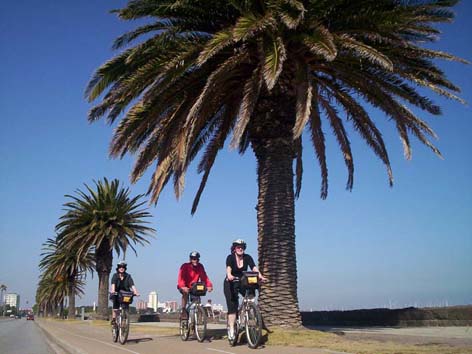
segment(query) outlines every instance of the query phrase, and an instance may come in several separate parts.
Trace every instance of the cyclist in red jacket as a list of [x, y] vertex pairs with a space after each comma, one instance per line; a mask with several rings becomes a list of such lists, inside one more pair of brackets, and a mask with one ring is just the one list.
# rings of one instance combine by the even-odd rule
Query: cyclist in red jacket
[[204, 282], [209, 292], [213, 291], [213, 285], [206, 273], [204, 267], [200, 262], [200, 254], [196, 251], [192, 251], [189, 256], [189, 262], [182, 264], [179, 270], [178, 276], [178, 280], [177, 289], [181, 292], [182, 296], [182, 305], [181, 319], [187, 319], [187, 312], [185, 311], [188, 299], [188, 295], [192, 285], [193, 284], [199, 281]]

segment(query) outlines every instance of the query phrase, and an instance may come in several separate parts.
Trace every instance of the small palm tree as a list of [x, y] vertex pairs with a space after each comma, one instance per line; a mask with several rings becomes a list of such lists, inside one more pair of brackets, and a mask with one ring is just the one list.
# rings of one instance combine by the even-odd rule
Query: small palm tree
[[3, 315], [4, 313], [4, 307], [5, 306], [4, 295], [5, 291], [6, 293], [7, 287], [5, 284], [1, 284], [0, 287], [0, 301], [2, 306], [1, 309], [0, 315]]
[[75, 249], [71, 248], [61, 247], [56, 238], [54, 239], [49, 238], [43, 245], [43, 251], [39, 266], [44, 274], [50, 274], [53, 279], [66, 281], [69, 287], [67, 290], [69, 312], [69, 318], [75, 319], [75, 296], [78, 294], [83, 294], [83, 289], [78, 285], [82, 284], [89, 270], [93, 275], [94, 264], [94, 259], [93, 255], [90, 251], [86, 254], [82, 256]]
[[58, 241], [61, 248], [76, 250], [78, 257], [85, 257], [92, 248], [94, 254], [96, 271], [98, 275], [99, 284], [98, 293], [98, 306], [97, 311], [100, 317], [105, 319], [108, 315], [108, 302], [109, 276], [112, 268], [113, 250], [119, 255], [126, 252], [129, 246], [136, 254], [135, 244], [145, 245], [150, 242], [145, 238], [154, 234], [155, 230], [147, 225], [146, 219], [153, 215], [141, 208], [147, 201], [141, 201], [142, 194], [131, 198], [129, 188], [122, 188], [118, 180], [109, 181], [104, 177], [104, 181], [95, 182], [95, 190], [85, 184], [86, 192], [77, 189], [76, 196], [66, 195], [71, 201], [64, 204], [65, 213], [61, 216], [60, 221], [55, 227], [58, 234]]
[[362, 0], [134, 0], [115, 13], [123, 20], [148, 19], [148, 23], [118, 38], [113, 47], [121, 48], [136, 40], [143, 40], [125, 49], [98, 69], [87, 87], [86, 96], [90, 101], [101, 100], [89, 113], [89, 122], [105, 117], [111, 124], [125, 112], [114, 133], [110, 151], [112, 157], [122, 157], [128, 153], [138, 155], [130, 178], [135, 183], [152, 164], [156, 165], [149, 187], [152, 202], [156, 203], [163, 188], [172, 177], [177, 198], [182, 194], [187, 169], [196, 156], [202, 156], [197, 170], [204, 174], [191, 211], [195, 211], [217, 155], [230, 136], [232, 147], [244, 153], [250, 145], [256, 157], [259, 192], [257, 208], [259, 261], [261, 270], [271, 280], [261, 291], [261, 306], [267, 324], [300, 325], [297, 291], [294, 200], [300, 193], [302, 177], [302, 133], [306, 127], [319, 162], [321, 177], [321, 199], [328, 195], [328, 171], [326, 157], [325, 133], [330, 127], [338, 143], [348, 171], [346, 188], [351, 191], [354, 180], [354, 159], [346, 124], [350, 124], [386, 167], [389, 185], [394, 181], [386, 147], [380, 131], [364, 106], [368, 104], [379, 109], [391, 120], [402, 141], [406, 158], [411, 158], [410, 137], [415, 137], [439, 156], [439, 151], [428, 139], [436, 136], [432, 129], [409, 109], [408, 104], [435, 115], [441, 114], [441, 108], [419, 92], [418, 87], [427, 88], [443, 96], [461, 101], [454, 93], [460, 91], [433, 62], [435, 58], [466, 62], [445, 52], [422, 48], [423, 43], [434, 41], [439, 33], [434, 24], [452, 21], [454, 0]]

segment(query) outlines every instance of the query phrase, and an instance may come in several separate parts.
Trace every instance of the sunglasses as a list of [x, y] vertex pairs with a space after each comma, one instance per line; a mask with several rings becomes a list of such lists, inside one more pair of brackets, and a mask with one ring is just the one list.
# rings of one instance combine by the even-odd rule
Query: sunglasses
[[191, 257], [191, 260], [199, 260], [199, 258], [195, 257]]

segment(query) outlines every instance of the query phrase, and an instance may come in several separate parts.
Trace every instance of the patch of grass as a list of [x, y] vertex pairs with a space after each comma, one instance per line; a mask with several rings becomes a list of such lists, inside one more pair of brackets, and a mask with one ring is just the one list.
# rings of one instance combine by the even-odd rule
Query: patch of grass
[[149, 334], [153, 334], [163, 336], [179, 336], [179, 328], [171, 327], [162, 327], [148, 326], [142, 325], [133, 327], [133, 324], [131, 324], [132, 331], [136, 333]]
[[416, 345], [391, 342], [383, 342], [371, 340], [356, 340], [348, 339], [336, 334], [307, 329], [297, 329], [271, 328], [271, 333], [265, 332], [264, 337], [266, 340], [266, 345], [281, 346], [291, 346], [317, 348], [350, 353], [363, 354], [462, 354], [466, 354], [471, 352], [471, 348], [452, 347], [447, 345], [435, 344], [426, 344]]

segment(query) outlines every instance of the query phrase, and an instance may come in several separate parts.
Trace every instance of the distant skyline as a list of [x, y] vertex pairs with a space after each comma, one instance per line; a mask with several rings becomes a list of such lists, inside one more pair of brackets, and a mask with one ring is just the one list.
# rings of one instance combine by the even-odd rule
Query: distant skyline
[[[390, 189], [383, 165], [351, 131], [355, 171], [353, 192], [345, 191], [346, 174], [343, 159], [332, 135], [327, 131], [327, 157], [329, 173], [329, 193], [326, 201], [319, 198], [320, 174], [314, 153], [305, 134], [303, 187], [296, 203], [296, 230], [299, 300], [301, 309], [353, 309], [358, 308], [472, 304], [472, 171], [472, 116], [470, 106], [472, 99], [472, 66], [443, 61], [439, 65], [461, 89], [468, 106], [426, 92], [443, 110], [443, 115], [437, 118], [422, 112], [418, 115], [430, 124], [439, 137], [436, 144], [444, 156], [442, 161], [412, 137], [413, 154], [411, 162], [404, 159], [400, 140], [392, 123], [382, 113], [368, 108], [385, 139], [394, 173], [394, 186]], [[84, 89], [94, 70], [116, 53], [111, 50], [112, 41], [126, 31], [136, 27], [137, 23], [119, 21], [109, 10], [125, 6], [126, 1], [26, 1], [0, 2], [1, 49], [0, 82], [0, 161], [0, 284], [7, 285], [7, 291], [20, 294], [22, 303], [33, 304], [38, 281], [41, 246], [53, 233], [67, 195], [104, 177], [117, 178], [130, 188], [132, 195], [146, 193], [152, 172], [148, 171], [135, 186], [130, 184], [129, 177], [134, 158], [127, 155], [122, 161], [108, 158], [108, 149], [113, 128], [101, 121], [91, 125], [87, 121], [87, 112], [92, 106], [84, 100]], [[201, 179], [195, 164], [190, 167], [183, 196], [179, 202], [175, 199], [172, 187], [165, 188], [157, 206], [149, 206], [157, 236], [147, 247], [137, 247], [138, 258], [130, 250], [125, 257], [132, 275], [143, 297], [155, 290], [160, 301], [180, 299], [176, 287], [178, 269], [192, 250], [197, 250], [216, 289], [204, 298], [224, 305], [223, 284], [226, 257], [232, 240], [241, 237], [248, 242], [247, 252], [257, 260], [257, 229], [255, 208], [257, 200], [256, 163], [250, 148], [243, 157], [226, 146], [217, 158], [196, 214], [190, 215], [191, 205]], [[441, 40], [430, 46], [472, 61], [471, 35], [472, 1], [462, 1], [456, 8], [456, 22], [442, 25]], [[97, 299], [97, 276], [88, 275], [85, 297], [76, 300], [77, 306], [90, 305]], [[114, 266], [122, 258], [114, 257]]]

